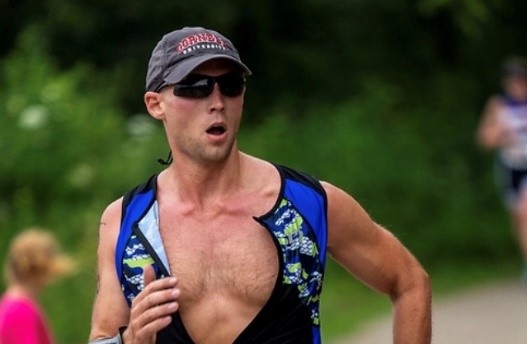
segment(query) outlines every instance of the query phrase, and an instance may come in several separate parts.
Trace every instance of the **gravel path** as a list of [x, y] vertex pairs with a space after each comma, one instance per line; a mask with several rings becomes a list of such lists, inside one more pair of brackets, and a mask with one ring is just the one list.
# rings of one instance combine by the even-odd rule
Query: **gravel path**
[[[527, 343], [527, 286], [517, 280], [507, 280], [473, 288], [434, 300], [433, 313], [433, 344], [520, 344]], [[367, 324], [357, 333], [347, 338], [343, 338], [333, 342], [332, 344], [387, 344], [392, 343], [391, 334], [391, 317], [385, 316]]]

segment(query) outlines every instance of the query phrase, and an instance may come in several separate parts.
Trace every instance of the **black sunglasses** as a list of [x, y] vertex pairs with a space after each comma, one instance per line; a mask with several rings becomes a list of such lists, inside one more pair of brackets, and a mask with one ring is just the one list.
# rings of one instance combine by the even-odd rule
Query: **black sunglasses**
[[217, 83], [222, 94], [229, 97], [235, 97], [240, 95], [243, 93], [245, 85], [245, 78], [241, 73], [231, 72], [215, 77], [198, 74], [190, 74], [182, 81], [174, 85], [173, 93], [175, 96], [189, 98], [206, 98], [213, 92], [214, 84]]

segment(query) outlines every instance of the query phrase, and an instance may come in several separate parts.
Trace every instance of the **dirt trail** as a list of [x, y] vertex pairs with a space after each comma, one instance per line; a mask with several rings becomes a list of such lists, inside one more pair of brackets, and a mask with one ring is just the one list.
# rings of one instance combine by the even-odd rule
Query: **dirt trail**
[[[442, 297], [434, 300], [433, 317], [433, 344], [522, 344], [527, 343], [527, 285], [517, 280], [508, 280], [485, 285]], [[392, 343], [391, 334], [391, 318], [386, 315], [363, 326], [362, 330], [352, 336], [334, 341], [330, 344], [387, 344]]]

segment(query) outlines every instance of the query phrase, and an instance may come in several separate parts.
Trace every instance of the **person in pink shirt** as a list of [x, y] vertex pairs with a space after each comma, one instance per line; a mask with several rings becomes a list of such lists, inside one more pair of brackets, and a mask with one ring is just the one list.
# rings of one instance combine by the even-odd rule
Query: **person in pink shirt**
[[60, 252], [59, 244], [53, 235], [48, 231], [37, 228], [30, 228], [18, 234], [11, 243], [5, 262], [4, 270], [7, 288], [0, 299], [0, 344], [53, 344], [54, 342], [51, 330], [47, 323], [45, 315], [38, 303], [38, 296], [47, 285], [59, 277], [68, 275], [73, 271], [74, 265], [73, 260], [68, 256]]

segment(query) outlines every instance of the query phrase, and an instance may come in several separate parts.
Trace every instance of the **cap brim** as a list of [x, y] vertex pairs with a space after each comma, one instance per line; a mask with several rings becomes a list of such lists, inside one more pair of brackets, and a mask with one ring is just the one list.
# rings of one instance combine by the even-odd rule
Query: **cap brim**
[[215, 59], [225, 59], [233, 62], [244, 70], [248, 76], [252, 74], [250, 70], [247, 66], [237, 59], [233, 57], [228, 55], [216, 54], [209, 54], [190, 58], [179, 63], [171, 71], [164, 79], [166, 84], [174, 84], [179, 82], [182, 80], [197, 67], [205, 62]]

